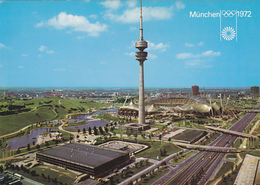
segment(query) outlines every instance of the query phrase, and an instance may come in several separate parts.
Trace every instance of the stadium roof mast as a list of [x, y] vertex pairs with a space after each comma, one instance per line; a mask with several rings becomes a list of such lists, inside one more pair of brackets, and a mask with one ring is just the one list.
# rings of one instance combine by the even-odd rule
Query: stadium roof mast
[[143, 64], [146, 59], [147, 55], [147, 52], [144, 51], [148, 46], [147, 42], [143, 39], [143, 26], [142, 7], [142, 0], [140, 0], [140, 36], [139, 41], [136, 41], [135, 43], [135, 47], [140, 51], [136, 52], [136, 60], [140, 61], [139, 62], [139, 121], [138, 121], [140, 124], [144, 124], [145, 122], [145, 116], [144, 97], [144, 79]]

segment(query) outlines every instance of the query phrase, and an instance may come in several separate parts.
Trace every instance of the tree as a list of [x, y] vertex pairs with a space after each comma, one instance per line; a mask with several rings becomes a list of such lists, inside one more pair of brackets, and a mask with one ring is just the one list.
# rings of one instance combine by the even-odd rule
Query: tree
[[83, 129], [83, 134], [87, 133], [86, 132], [86, 129], [84, 127]]
[[128, 137], [130, 137], [132, 133], [131, 131], [127, 130], [126, 134], [127, 134]]
[[98, 135], [97, 130], [98, 129], [94, 126], [93, 130], [94, 128], [94, 135]]
[[91, 127], [88, 127], [89, 136], [90, 135], [92, 134], [92, 130]]
[[78, 133], [80, 133], [80, 129], [78, 129]]
[[17, 154], [20, 154], [21, 152], [20, 148], [17, 149]]
[[40, 145], [38, 143], [36, 146], [36, 149], [40, 150], [38, 149], [40, 149]]
[[106, 133], [108, 133], [108, 131], [109, 131], [107, 127], [104, 128]]
[[161, 148], [160, 151], [161, 156], [165, 156], [167, 153], [166, 149], [165, 148]]
[[36, 171], [34, 170], [32, 170], [31, 173], [32, 176], [36, 176]]
[[30, 151], [30, 144], [27, 144], [27, 151]]
[[105, 134], [104, 133], [104, 132], [101, 126], [100, 125], [99, 130], [101, 135]]

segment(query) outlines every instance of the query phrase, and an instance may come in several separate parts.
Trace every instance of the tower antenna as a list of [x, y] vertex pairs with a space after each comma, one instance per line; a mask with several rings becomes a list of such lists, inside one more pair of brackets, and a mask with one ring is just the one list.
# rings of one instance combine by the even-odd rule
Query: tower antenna
[[142, 9], [142, 0], [140, 0], [140, 40], [143, 40], [143, 22]]

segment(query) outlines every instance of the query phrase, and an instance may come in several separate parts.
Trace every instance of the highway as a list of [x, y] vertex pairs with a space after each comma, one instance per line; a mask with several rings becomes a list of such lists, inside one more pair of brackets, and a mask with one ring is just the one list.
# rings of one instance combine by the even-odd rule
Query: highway
[[[177, 175], [173, 174], [171, 178], [165, 178], [163, 179], [159, 182], [153, 183], [156, 184], [181, 185], [191, 184], [201, 184], [199, 185], [205, 184], [205, 182], [209, 180], [210, 175], [214, 172], [218, 165], [221, 161], [225, 154], [224, 153], [208, 152], [200, 152], [196, 154], [197, 159], [185, 168], [178, 173]], [[257, 114], [258, 113], [247, 113], [247, 114], [234, 124], [229, 130], [238, 131], [238, 132], [242, 132], [253, 119]], [[231, 146], [237, 138], [237, 136], [225, 134], [223, 134], [220, 136], [211, 143], [210, 146], [228, 147], [232, 147]], [[203, 174], [201, 174], [202, 178], [201, 180], [198, 174], [203, 172]]]

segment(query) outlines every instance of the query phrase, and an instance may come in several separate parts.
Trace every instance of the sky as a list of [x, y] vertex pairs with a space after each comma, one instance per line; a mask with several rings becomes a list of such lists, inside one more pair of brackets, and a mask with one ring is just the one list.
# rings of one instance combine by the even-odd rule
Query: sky
[[[136, 49], [134, 45], [135, 41], [139, 40], [139, 0], [93, 0], [71, 1], [14, 1], [0, 0], [0, 87], [139, 87], [139, 63], [135, 57]], [[144, 39], [148, 42], [148, 59], [144, 64], [145, 87], [171, 88], [178, 87], [189, 87], [196, 85], [203, 87], [248, 87], [260, 84], [260, 15], [259, 11], [260, 1], [186, 1], [160, 0], [143, 0]], [[200, 12], [210, 17], [199, 17]], [[194, 17], [196, 12], [198, 17]]]

